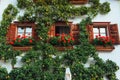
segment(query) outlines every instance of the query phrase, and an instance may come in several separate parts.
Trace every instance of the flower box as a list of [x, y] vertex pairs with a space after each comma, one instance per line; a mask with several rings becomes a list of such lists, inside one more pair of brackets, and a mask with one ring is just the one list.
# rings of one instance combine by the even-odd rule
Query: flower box
[[95, 46], [96, 50], [99, 51], [112, 51], [114, 48], [114, 46]]
[[69, 50], [73, 49], [73, 46], [54, 46], [57, 50], [62, 51]]
[[13, 46], [14, 51], [15, 50], [26, 51], [27, 51], [33, 48], [31, 47], [33, 46]]
[[89, 1], [87, 0], [70, 0], [70, 3], [75, 4], [85, 4]]

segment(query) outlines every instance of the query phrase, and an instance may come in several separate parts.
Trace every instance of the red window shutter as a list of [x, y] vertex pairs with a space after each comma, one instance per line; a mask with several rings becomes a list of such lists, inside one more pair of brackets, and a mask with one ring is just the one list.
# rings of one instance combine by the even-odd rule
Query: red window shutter
[[93, 25], [87, 25], [87, 29], [89, 37], [89, 41], [92, 42], [93, 40], [93, 36], [94, 38], [93, 34], [94, 36], [93, 29]]
[[37, 34], [36, 29], [37, 29], [35, 24], [33, 22], [32, 27], [32, 36], [35, 40], [39, 40], [39, 38]]
[[8, 43], [13, 40], [14, 40], [15, 36], [16, 37], [17, 32], [16, 29], [17, 31], [17, 26], [14, 24], [10, 24], [9, 28], [8, 29], [6, 37], [7, 37], [7, 41]]
[[113, 41], [114, 44], [119, 44], [119, 38], [118, 25], [116, 24], [111, 24], [109, 27], [109, 33], [110, 37]]
[[48, 36], [51, 37], [55, 36], [55, 25], [54, 26], [53, 24], [48, 32]]
[[75, 43], [78, 43], [79, 41], [79, 35], [80, 31], [79, 30], [79, 26], [76, 24], [72, 24], [71, 28], [71, 32], [73, 36], [74, 40], [75, 38]]

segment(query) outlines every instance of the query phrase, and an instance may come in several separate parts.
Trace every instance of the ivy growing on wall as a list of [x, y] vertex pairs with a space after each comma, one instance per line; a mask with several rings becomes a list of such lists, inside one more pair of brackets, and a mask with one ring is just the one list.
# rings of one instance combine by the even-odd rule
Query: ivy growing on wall
[[9, 26], [13, 20], [16, 16], [18, 12], [18, 9], [11, 4], [8, 5], [8, 6], [4, 11], [2, 15], [2, 21], [0, 23], [1, 23], [0, 26], [0, 59], [5, 61], [8, 60], [9, 60], [15, 57], [21, 53], [18, 51], [13, 51], [11, 46], [10, 45], [6, 45], [6, 34]]
[[11, 4], [7, 5], [9, 6], [4, 10], [2, 17], [2, 21], [0, 23], [1, 23], [0, 30], [1, 34], [0, 32], [0, 36], [6, 36], [6, 34], [8, 27], [12, 21], [16, 16], [18, 12], [18, 10]]
[[[22, 21], [26, 21], [35, 22], [37, 26], [37, 33], [41, 40], [37, 42], [33, 48], [33, 50], [26, 52], [25, 56], [22, 57], [23, 66], [21, 68], [13, 69], [9, 74], [4, 70], [1, 74], [3, 74], [2, 78], [0, 79], [4, 79], [3, 77], [6, 76], [8, 77], [5, 80], [42, 80], [40, 79], [47, 80], [64, 80], [65, 72], [65, 68], [69, 66], [71, 70], [72, 74], [72, 79], [75, 80], [102, 80], [105, 75], [108, 79], [115, 80], [116, 78], [114, 73], [118, 70], [118, 66], [113, 62], [109, 60], [105, 61], [104, 61], [100, 58], [98, 56], [94, 47], [89, 43], [88, 39], [88, 35], [86, 29], [86, 25], [90, 24], [92, 22], [92, 18], [94, 18], [99, 12], [103, 14], [105, 14], [109, 12], [110, 11], [110, 7], [108, 2], [106, 2], [102, 4], [97, 0], [90, 0], [90, 7], [83, 6], [81, 7], [76, 7], [72, 6], [69, 2], [69, 0], [21, 0], [17, 0], [17, 7], [20, 9], [26, 10], [23, 16], [19, 16], [19, 20]], [[82, 20], [79, 25], [80, 31], [80, 36], [79, 41], [80, 39], [80, 44], [76, 46], [73, 50], [69, 50], [65, 52], [60, 52], [54, 49], [54, 47], [48, 43], [46, 43], [47, 38], [47, 33], [51, 25], [57, 21], [66, 21], [66, 23], [69, 18], [72, 18], [76, 16], [83, 16], [81, 15], [85, 15], [89, 16], [87, 18]], [[1, 21], [0, 32], [0, 36], [3, 36], [5, 39], [6, 32], [9, 25], [16, 16], [18, 12], [18, 11], [14, 6], [10, 4], [5, 10], [3, 14], [3, 20]], [[4, 59], [5, 57], [7, 61], [11, 56], [12, 60], [12, 65], [14, 66], [16, 62], [16, 56], [20, 54], [19, 52], [15, 51], [13, 51], [11, 47], [7, 47], [10, 46], [5, 44], [7, 43], [2, 44], [2, 37], [0, 37], [1, 42], [0, 43], [0, 54], [0, 59], [1, 57], [2, 59], [5, 54]], [[91, 58], [93, 59], [93, 63], [90, 63], [90, 66], [86, 68], [84, 65], [86, 64], [90, 57]], [[4, 69], [0, 67], [1, 72]], [[5, 76], [4, 73], [4, 71], [5, 72]], [[9, 79], [8, 76], [8, 74], [9, 75]]]

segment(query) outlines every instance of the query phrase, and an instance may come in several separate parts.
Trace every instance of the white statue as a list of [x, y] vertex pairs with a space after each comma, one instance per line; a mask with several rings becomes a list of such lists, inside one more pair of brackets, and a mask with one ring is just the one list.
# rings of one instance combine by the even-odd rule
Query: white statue
[[67, 67], [65, 73], [65, 80], [72, 80], [71, 75], [70, 69], [71, 68]]

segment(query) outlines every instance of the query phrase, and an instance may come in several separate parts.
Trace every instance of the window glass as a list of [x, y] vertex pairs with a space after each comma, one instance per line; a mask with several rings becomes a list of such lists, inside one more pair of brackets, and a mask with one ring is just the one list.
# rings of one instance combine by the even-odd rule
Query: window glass
[[24, 33], [24, 28], [22, 27], [18, 27], [18, 35], [22, 36]]
[[30, 36], [28, 37], [32, 36], [32, 28], [30, 27], [26, 27], [26, 36]]
[[97, 28], [93, 28], [94, 37], [95, 39], [96, 35], [99, 35], [99, 29]]
[[100, 32], [101, 36], [106, 36], [106, 32], [105, 28], [100, 28]]
[[70, 32], [70, 27], [68, 26], [56, 26], [55, 29], [56, 33], [55, 31], [55, 34], [63, 34], [61, 33], [69, 34]]
[[31, 37], [32, 35], [32, 27], [27, 27], [19, 26], [18, 29], [18, 35], [23, 36], [24, 35], [28, 37]]
[[100, 34], [102, 36], [106, 36], [106, 28], [100, 27], [95, 27], [96, 28], [93, 28], [94, 37], [95, 39], [97, 34], [98, 36]]

